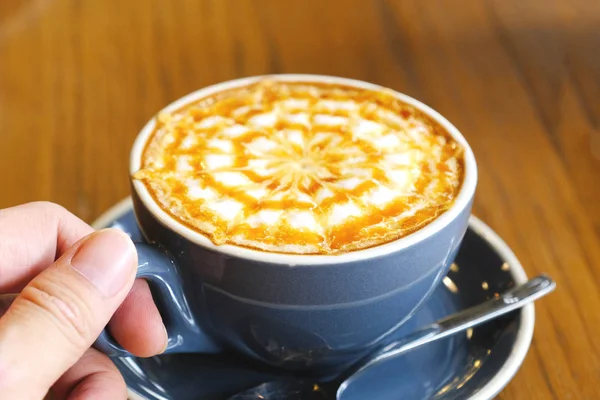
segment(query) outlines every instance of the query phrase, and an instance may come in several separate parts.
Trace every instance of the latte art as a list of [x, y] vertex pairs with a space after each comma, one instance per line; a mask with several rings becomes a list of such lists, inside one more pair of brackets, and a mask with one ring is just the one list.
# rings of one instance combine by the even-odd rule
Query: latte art
[[161, 208], [181, 223], [206, 236], [217, 245], [231, 244], [265, 251], [298, 254], [333, 254], [359, 250], [392, 241], [418, 230], [436, 218], [451, 206], [460, 189], [463, 177], [462, 147], [433, 119], [387, 92], [325, 84], [262, 81], [253, 85], [218, 93], [190, 104], [172, 113], [158, 115], [155, 129], [142, 155], [142, 167], [133, 177], [143, 182]]

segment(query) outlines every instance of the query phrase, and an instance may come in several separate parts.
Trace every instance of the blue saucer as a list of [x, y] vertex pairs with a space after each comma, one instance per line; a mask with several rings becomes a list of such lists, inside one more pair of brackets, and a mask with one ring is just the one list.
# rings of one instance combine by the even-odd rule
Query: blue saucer
[[[491, 399], [512, 379], [524, 359], [532, 338], [534, 321], [534, 307], [530, 305], [523, 309], [469, 331], [425, 346], [378, 367], [364, 379], [351, 386], [346, 394], [353, 399], [437, 399]], [[208, 356], [192, 354], [178, 354], [146, 358], [112, 358], [123, 375], [130, 391], [130, 399], [172, 399], [179, 400], [224, 399], [240, 391], [281, 376], [282, 372], [234, 354], [223, 354]], [[473, 216], [456, 261], [444, 282], [411, 319], [388, 339], [397, 338], [463, 308], [477, 304], [525, 280], [526, 276], [520, 264], [508, 247], [493, 231], [477, 218]], [[110, 227], [119, 228], [127, 233], [135, 240], [142, 240], [133, 215], [130, 200], [126, 199], [111, 209], [94, 223], [95, 228]], [[335, 399], [335, 390], [330, 390], [325, 386], [324, 399]]]

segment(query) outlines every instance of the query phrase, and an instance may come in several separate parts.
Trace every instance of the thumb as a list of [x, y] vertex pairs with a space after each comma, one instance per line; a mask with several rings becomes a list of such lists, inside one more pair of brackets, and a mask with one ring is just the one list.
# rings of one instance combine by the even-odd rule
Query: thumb
[[117, 230], [110, 229], [93, 233], [80, 241], [67, 251], [51, 266], [31, 281], [14, 301], [6, 313], [0, 320], [0, 393], [8, 398], [43, 398], [49, 387], [82, 356], [85, 351], [90, 347], [129, 291], [134, 281], [137, 263], [137, 254], [129, 236]]

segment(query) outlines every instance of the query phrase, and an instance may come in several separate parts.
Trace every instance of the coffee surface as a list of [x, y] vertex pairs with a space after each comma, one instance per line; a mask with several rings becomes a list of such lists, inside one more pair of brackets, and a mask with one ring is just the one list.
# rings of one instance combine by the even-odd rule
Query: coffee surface
[[386, 90], [376, 91], [331, 84], [296, 82], [277, 82], [266, 80], [244, 87], [228, 90], [199, 100], [171, 113], [161, 113], [143, 152], [141, 168], [133, 177], [143, 182], [159, 206], [175, 219], [207, 237], [217, 245], [230, 244], [271, 252], [298, 254], [339, 254], [379, 245], [405, 236], [428, 224], [451, 206], [460, 189], [464, 174], [463, 149], [437, 122], [417, 109], [399, 100]]

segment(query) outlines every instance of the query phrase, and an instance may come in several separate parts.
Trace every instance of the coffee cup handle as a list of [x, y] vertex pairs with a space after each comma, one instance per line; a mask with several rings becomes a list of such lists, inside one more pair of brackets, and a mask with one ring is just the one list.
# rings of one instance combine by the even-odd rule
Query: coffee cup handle
[[[209, 337], [197, 323], [191, 311], [183, 292], [182, 280], [175, 266], [175, 262], [168, 253], [155, 246], [139, 242], [135, 244], [138, 255], [138, 269], [136, 278], [146, 279], [159, 296], [155, 300], [163, 318], [167, 332], [168, 340], [167, 348], [163, 354], [174, 353], [216, 353], [220, 351], [220, 347]], [[116, 342], [105, 328], [96, 341], [94, 345], [97, 349], [110, 356], [129, 357], [134, 356]]]

